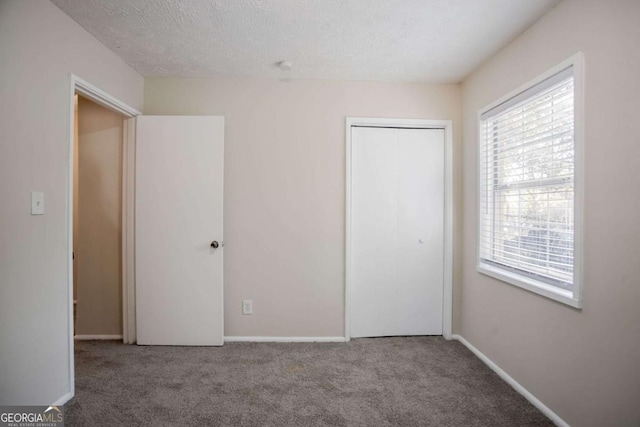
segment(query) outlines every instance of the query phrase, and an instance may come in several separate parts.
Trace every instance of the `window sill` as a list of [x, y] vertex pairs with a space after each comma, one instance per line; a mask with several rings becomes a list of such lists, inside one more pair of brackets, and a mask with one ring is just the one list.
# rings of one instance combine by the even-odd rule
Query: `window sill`
[[574, 299], [572, 292], [556, 288], [545, 283], [541, 282], [518, 275], [484, 263], [480, 262], [477, 267], [477, 271], [481, 273], [537, 294], [578, 309], [582, 309], [582, 301]]

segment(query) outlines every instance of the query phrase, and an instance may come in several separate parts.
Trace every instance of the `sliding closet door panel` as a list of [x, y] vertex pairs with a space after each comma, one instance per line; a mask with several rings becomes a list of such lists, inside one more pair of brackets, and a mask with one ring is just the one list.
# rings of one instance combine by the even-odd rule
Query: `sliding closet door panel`
[[395, 299], [400, 306], [396, 310], [398, 323], [403, 335], [442, 335], [444, 239], [444, 130], [414, 129], [403, 129], [399, 131], [398, 154], [398, 210], [398, 275]]
[[413, 335], [442, 335], [442, 320], [444, 225], [444, 130], [422, 129], [352, 128], [351, 167], [351, 337]]
[[352, 292], [357, 302], [352, 305], [352, 330], [357, 336], [390, 335], [396, 329], [394, 312], [386, 305], [393, 300], [394, 289], [393, 285], [396, 281], [397, 263], [395, 247], [397, 243], [397, 175], [397, 129], [354, 128], [352, 136], [352, 219], [351, 237], [352, 241]]

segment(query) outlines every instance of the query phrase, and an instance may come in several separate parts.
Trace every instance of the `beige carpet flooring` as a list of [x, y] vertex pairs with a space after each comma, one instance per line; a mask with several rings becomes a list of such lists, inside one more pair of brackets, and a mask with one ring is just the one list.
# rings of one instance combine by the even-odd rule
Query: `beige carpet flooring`
[[229, 343], [220, 348], [204, 347], [143, 347], [110, 341], [76, 342], [76, 395], [65, 407], [67, 425], [88, 426], [551, 426], [548, 419], [458, 342], [435, 337], [398, 337], [353, 340], [347, 343]]

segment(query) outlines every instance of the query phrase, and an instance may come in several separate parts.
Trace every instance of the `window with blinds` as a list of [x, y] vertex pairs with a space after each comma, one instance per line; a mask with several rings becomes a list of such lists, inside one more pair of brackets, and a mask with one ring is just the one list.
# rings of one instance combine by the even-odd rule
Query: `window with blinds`
[[513, 279], [555, 290], [572, 297], [574, 285], [575, 186], [574, 68], [570, 66], [480, 115], [479, 267], [484, 267]]

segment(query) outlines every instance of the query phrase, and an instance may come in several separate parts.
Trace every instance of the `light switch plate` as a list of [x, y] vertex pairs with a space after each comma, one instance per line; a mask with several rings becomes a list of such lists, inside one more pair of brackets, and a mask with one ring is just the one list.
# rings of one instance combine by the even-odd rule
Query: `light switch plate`
[[31, 215], [44, 215], [44, 193], [40, 192], [32, 191], [31, 194]]

